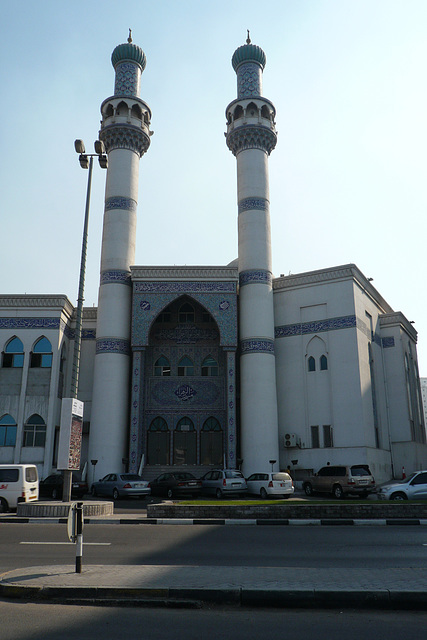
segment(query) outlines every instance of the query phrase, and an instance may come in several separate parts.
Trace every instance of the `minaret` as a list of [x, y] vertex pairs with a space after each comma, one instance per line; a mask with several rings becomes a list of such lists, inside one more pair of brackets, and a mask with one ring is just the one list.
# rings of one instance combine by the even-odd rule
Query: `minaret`
[[147, 104], [140, 99], [140, 78], [146, 64], [146, 57], [141, 48], [132, 43], [131, 31], [127, 42], [116, 47], [111, 58], [115, 73], [115, 93], [101, 104], [102, 119], [99, 137], [104, 143], [108, 157], [101, 259], [94, 382], [89, 445], [89, 460], [99, 460], [95, 469], [96, 477], [101, 477], [109, 472], [119, 472], [124, 470], [122, 459], [128, 456], [128, 444], [130, 381], [131, 282], [130, 275], [130, 265], [134, 264], [138, 189], [139, 159], [149, 148], [151, 112]]
[[248, 31], [247, 43], [236, 50], [232, 58], [232, 64], [237, 76], [238, 97], [226, 108], [227, 126], [226, 141], [237, 162], [239, 299], [241, 424], [241, 452], [244, 474], [271, 468], [268, 461], [275, 460], [274, 469], [279, 469], [279, 451], [274, 344], [274, 325], [269, 197], [268, 156], [276, 145], [275, 116], [274, 104], [262, 96], [262, 74], [267, 59], [261, 47], [251, 44]]

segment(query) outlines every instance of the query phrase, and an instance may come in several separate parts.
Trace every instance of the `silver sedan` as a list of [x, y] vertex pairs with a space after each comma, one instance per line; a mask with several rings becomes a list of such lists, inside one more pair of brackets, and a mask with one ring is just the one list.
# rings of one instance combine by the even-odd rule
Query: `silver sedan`
[[104, 496], [111, 497], [115, 500], [124, 497], [136, 496], [137, 497], [146, 496], [151, 494], [151, 490], [148, 482], [142, 479], [142, 477], [136, 474], [124, 473], [120, 474], [112, 473], [105, 476], [97, 482], [92, 483], [91, 492], [93, 496]]

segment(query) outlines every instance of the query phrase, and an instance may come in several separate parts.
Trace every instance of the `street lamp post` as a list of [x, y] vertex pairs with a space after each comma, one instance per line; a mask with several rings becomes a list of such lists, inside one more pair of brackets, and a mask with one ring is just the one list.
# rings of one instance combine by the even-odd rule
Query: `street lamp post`
[[[108, 161], [103, 142], [99, 140], [94, 142], [95, 153], [89, 154], [85, 152], [85, 146], [82, 140], [77, 139], [74, 144], [76, 152], [79, 153], [79, 161], [82, 168], [89, 169], [88, 177], [82, 245], [79, 283], [76, 313], [76, 319], [74, 345], [72, 368], [71, 391], [71, 397], [77, 400], [81, 349], [82, 325], [84, 292], [87, 250], [88, 228], [90, 201], [92, 178], [93, 158], [98, 157], [101, 168], [106, 169], [108, 165]], [[71, 498], [72, 471], [67, 468], [64, 472], [63, 501], [68, 502]]]

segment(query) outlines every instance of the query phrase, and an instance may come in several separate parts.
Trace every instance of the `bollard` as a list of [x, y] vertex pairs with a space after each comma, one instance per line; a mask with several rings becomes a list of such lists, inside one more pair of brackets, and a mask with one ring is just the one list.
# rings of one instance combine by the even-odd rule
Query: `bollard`
[[81, 573], [82, 569], [83, 542], [83, 502], [78, 502], [75, 509], [76, 525], [76, 573]]

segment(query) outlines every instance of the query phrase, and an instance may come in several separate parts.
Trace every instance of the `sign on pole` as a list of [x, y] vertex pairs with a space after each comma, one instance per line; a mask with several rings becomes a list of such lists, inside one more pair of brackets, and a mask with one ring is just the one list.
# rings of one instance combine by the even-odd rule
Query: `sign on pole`
[[83, 402], [73, 398], [64, 398], [62, 401], [61, 414], [59, 444], [58, 449], [58, 459], [57, 468], [65, 470], [78, 470], [80, 466], [83, 415]]

